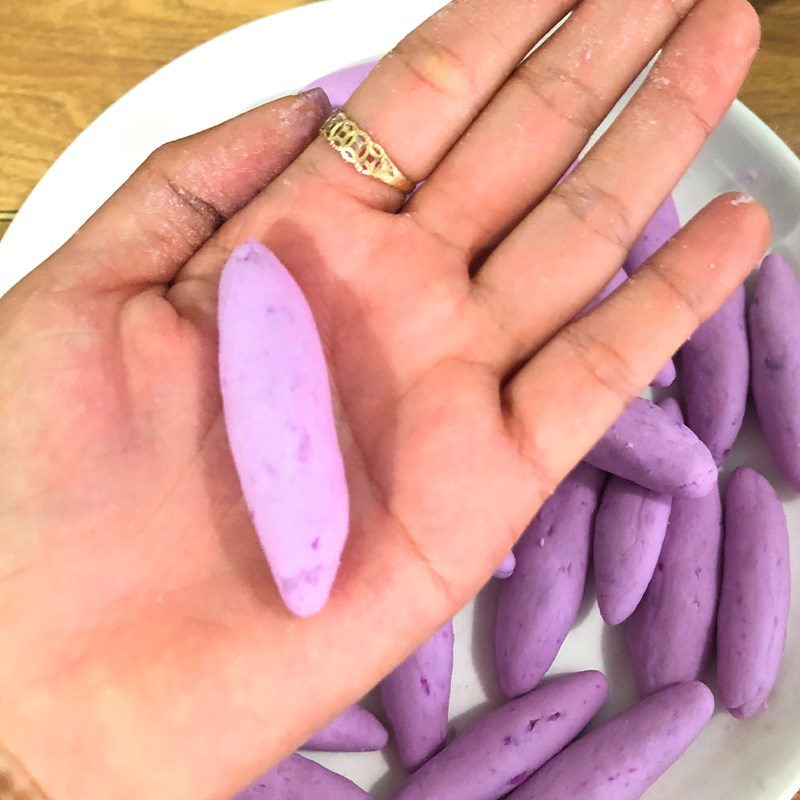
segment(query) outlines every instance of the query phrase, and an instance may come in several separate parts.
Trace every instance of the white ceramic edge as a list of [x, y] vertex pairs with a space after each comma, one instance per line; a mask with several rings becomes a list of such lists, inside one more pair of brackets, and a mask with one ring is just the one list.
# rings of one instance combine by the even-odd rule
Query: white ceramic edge
[[[327, 0], [327, 2], [297, 8], [253, 22], [228, 32], [198, 47], [162, 68], [130, 91], [102, 114], [70, 145], [49, 170], [28, 198], [0, 244], [0, 295], [61, 243], [39, 235], [49, 202], [64, 203], [58, 192], [50, 199], [51, 187], [57, 189], [62, 176], [72, 173], [72, 165], [92, 156], [92, 150], [108, 133], [120, 128], [119, 122], [136, 116], [136, 109], [147, 106], [158, 93], [160, 85], [177, 82], [176, 73], [189, 72], [204, 61], [212, 62], [215, 48], [218, 55], [227, 57], [232, 49], [229, 44], [244, 37], [280, 39], [306, 22], [315, 21], [316, 32], [308, 37], [308, 48], [320, 48], [324, 58], [315, 60], [314, 65], [294, 71], [298, 78], [291, 87], [270, 82], [274, 89], [265, 89], [264, 99], [292, 90], [324, 73], [343, 66], [339, 53], [331, 46], [327, 24], [320, 24], [323, 17], [370, 5], [368, 0]], [[789, 185], [800, 185], [800, 161], [769, 127], [737, 100], [725, 121], [748, 134], [773, 159]], [[443, 3], [432, 0], [408, 0], [402, 6], [408, 20], [421, 19]], [[392, 44], [389, 40], [385, 46], [377, 47], [373, 41], [346, 60], [351, 63], [362, 61]], [[234, 93], [229, 108], [215, 107], [214, 115], [218, 121], [241, 111], [242, 107]], [[206, 119], [201, 126], [192, 126], [192, 119], [182, 119], [171, 138], [188, 133], [212, 122]], [[119, 167], [115, 163], [105, 187], [106, 197], [120, 182]], [[793, 786], [776, 796], [773, 800], [791, 800], [800, 785], [800, 770]], [[96, 206], [101, 202], [103, 192], [96, 188]], [[89, 209], [85, 206], [77, 212], [85, 218]], [[137, 164], [129, 163], [126, 168], [133, 169]], [[153, 146], [165, 140], [163, 135]], [[38, 241], [38, 251], [31, 246]]]

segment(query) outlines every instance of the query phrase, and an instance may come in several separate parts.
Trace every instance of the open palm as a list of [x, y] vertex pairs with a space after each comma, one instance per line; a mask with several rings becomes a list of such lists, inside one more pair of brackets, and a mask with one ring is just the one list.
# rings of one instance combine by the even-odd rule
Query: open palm
[[[518, 67], [530, 48], [574, 1], [459, 0], [428, 21], [381, 63], [348, 103], [347, 112], [383, 144], [406, 175], [426, 183], [407, 203], [395, 190], [357, 173], [315, 134], [326, 110], [319, 97], [288, 98], [158, 152], [70, 242], [0, 302], [0, 739], [55, 800], [130, 798], [223, 800], [375, 683], [483, 584], [545, 497], [695, 326], [718, 307], [762, 253], [769, 226], [759, 206], [726, 197], [714, 202], [610, 300], [576, 323], [569, 322], [619, 267], [628, 248], [732, 100], [757, 48], [757, 21], [743, 0], [665, 0], [634, 4], [586, 0], [554, 38]], [[218, 275], [230, 249], [250, 235], [268, 244], [291, 270], [310, 301], [326, 350], [351, 495], [352, 527], [339, 578], [327, 609], [311, 619], [295, 620], [283, 609], [247, 515], [226, 440], [218, 388], [215, 313]], [[624, 89], [670, 34], [660, 62], [628, 109], [570, 178], [550, 191]]]

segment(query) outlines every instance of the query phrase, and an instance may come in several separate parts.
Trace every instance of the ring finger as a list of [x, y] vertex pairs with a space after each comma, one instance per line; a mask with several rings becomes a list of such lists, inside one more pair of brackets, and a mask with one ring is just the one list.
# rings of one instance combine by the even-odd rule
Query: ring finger
[[[427, 177], [534, 44], [578, 1], [574, 0], [541, 0], [535, 3], [516, 0], [454, 0], [412, 32], [375, 67], [344, 107], [347, 115], [383, 147], [401, 172], [416, 184]], [[319, 184], [336, 189], [378, 208], [395, 210], [405, 197], [397, 190], [360, 174], [320, 138], [305, 152], [292, 169], [309, 173]]]

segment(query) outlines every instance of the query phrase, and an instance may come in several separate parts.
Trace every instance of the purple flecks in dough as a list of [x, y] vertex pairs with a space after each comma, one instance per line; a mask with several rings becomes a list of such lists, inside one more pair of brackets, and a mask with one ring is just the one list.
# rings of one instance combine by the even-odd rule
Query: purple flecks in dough
[[552, 722], [557, 720], [561, 717], [561, 713], [559, 712], [555, 712], [548, 717], [548, 721]]
[[313, 550], [317, 550], [319, 546], [320, 542], [320, 538], [316, 537], [311, 543], [311, 547]]
[[785, 362], [781, 359], [765, 357], [764, 362], [765, 367], [771, 372], [782, 372], [785, 368]]
[[519, 773], [511, 778], [507, 781], [507, 785], [512, 787], [517, 786], [523, 782], [526, 779], [527, 775], [526, 773]]
[[298, 444], [297, 451], [297, 458], [299, 462], [304, 464], [308, 462], [311, 451], [311, 441], [307, 431], [303, 431]]
[[420, 684], [424, 692], [429, 697], [431, 693], [431, 688], [429, 683], [426, 677], [420, 677]]
[[528, 732], [533, 731], [536, 725], [539, 721], [539, 718], [536, 718], [529, 721], [527, 728]]

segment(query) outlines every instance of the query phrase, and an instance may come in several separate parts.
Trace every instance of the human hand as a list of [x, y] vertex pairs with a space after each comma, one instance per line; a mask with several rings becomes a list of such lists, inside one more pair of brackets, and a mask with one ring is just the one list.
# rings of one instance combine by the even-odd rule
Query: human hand
[[[260, 181], [249, 180], [253, 145], [269, 127], [238, 129], [223, 160], [202, 138], [156, 157], [164, 181], [150, 185], [141, 172], [81, 233], [0, 303], [0, 522], [4, 534], [0, 578], [0, 736], [55, 800], [130, 798], [223, 800], [369, 688], [481, 586], [550, 491], [701, 320], [714, 311], [757, 261], [768, 240], [768, 222], [758, 204], [718, 199], [612, 298], [575, 324], [569, 321], [619, 267], [628, 248], [734, 97], [758, 45], [757, 19], [744, 0], [652, 0], [635, 4], [585, 0], [563, 28], [516, 71], [519, 62], [573, 1], [459, 0], [434, 17], [381, 63], [348, 104], [347, 111], [383, 145], [406, 175], [427, 182], [407, 204], [396, 191], [360, 175], [319, 139], [239, 212], [211, 232], [284, 166], [261, 161]], [[250, 235], [270, 245], [296, 277], [313, 308], [328, 359], [351, 496], [353, 527], [330, 604], [314, 619], [293, 620], [281, 605], [244, 507], [222, 424], [216, 369], [215, 306], [219, 273], [231, 249]], [[574, 173], [550, 191], [610, 107], [688, 12], [659, 63], [632, 105]], [[311, 113], [299, 138], [282, 149], [285, 164], [321, 121]]]

